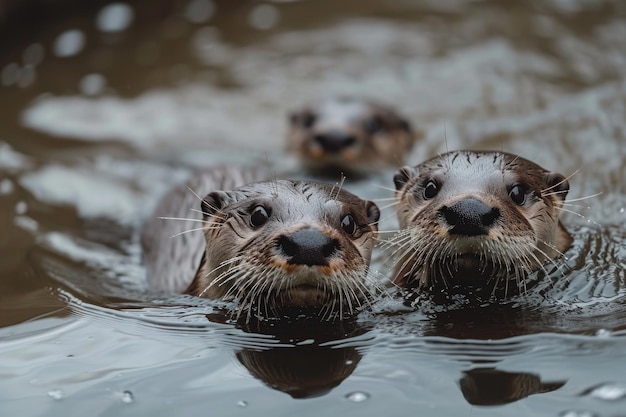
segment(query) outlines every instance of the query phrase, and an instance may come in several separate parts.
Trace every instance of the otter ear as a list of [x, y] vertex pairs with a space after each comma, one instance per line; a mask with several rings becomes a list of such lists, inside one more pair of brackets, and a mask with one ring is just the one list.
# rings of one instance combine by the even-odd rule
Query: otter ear
[[291, 126], [292, 125], [297, 125], [299, 120], [299, 112], [295, 111], [293, 111], [288, 114], [288, 120]]
[[316, 114], [309, 108], [305, 108], [300, 110], [291, 112], [288, 117], [289, 117], [289, 122], [291, 126], [303, 128], [308, 129], [312, 127], [316, 120]]
[[365, 204], [366, 211], [368, 220], [370, 224], [375, 224], [379, 221], [380, 217], [380, 210], [376, 204], [374, 202], [370, 201], [366, 201]]
[[553, 194], [560, 198], [561, 200], [565, 200], [569, 190], [569, 183], [566, 177], [559, 173], [546, 173], [546, 182], [548, 186], [546, 190], [545, 190], [547, 194]]
[[412, 177], [414, 173], [414, 168], [409, 166], [403, 166], [398, 170], [394, 176], [393, 180], [397, 191], [404, 187], [404, 186]]
[[226, 193], [220, 191], [216, 191], [210, 193], [204, 197], [201, 203], [201, 209], [203, 216], [204, 220], [206, 220], [211, 216], [212, 216], [220, 209], [224, 206], [224, 202], [226, 198]]

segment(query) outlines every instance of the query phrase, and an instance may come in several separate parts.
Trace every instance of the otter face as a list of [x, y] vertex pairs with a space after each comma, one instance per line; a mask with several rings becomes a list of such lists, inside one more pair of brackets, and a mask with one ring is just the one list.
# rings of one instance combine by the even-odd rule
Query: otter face
[[336, 168], [358, 172], [376, 167], [395, 166], [402, 163], [403, 157], [413, 146], [414, 134], [409, 123], [390, 108], [375, 103], [354, 99], [340, 98], [325, 101], [299, 110], [290, 115], [287, 148], [309, 166], [316, 169]]
[[319, 307], [327, 314], [357, 307], [367, 295], [366, 280], [380, 212], [375, 204], [328, 185], [307, 182], [275, 180], [247, 185], [231, 191], [217, 191], [206, 196], [202, 204], [205, 222], [206, 254], [188, 293], [209, 298], [237, 299], [242, 310], [255, 306], [264, 313], [284, 307]]
[[559, 213], [569, 189], [569, 183], [563, 175], [549, 172], [527, 160], [515, 155], [499, 152], [456, 151], [447, 153], [414, 167], [403, 167], [394, 176], [399, 221], [402, 232], [394, 239], [400, 259], [394, 273], [394, 282], [400, 286], [441, 288], [469, 283], [477, 283], [482, 286], [492, 281], [495, 290], [499, 283], [509, 284], [511, 278], [519, 290], [524, 288], [526, 276], [558, 256], [570, 246], [571, 238], [558, 221]]

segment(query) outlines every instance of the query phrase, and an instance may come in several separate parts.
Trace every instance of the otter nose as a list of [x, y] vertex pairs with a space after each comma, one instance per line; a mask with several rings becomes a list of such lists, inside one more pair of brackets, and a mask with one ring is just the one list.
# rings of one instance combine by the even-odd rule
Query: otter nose
[[500, 216], [500, 212], [498, 208], [493, 208], [474, 198], [466, 198], [450, 206], [443, 206], [440, 211], [448, 225], [451, 226], [448, 233], [472, 236], [487, 234], [489, 229]]
[[289, 258], [287, 263], [302, 265], [328, 265], [328, 258], [332, 256], [340, 247], [339, 242], [335, 239], [330, 238], [320, 231], [315, 229], [306, 228], [298, 231], [290, 235], [284, 235], [279, 238], [278, 243], [279, 249]]
[[333, 153], [337, 153], [356, 144], [356, 140], [354, 136], [348, 134], [343, 131], [339, 130], [331, 130], [326, 132], [315, 135], [314, 139], [326, 152]]

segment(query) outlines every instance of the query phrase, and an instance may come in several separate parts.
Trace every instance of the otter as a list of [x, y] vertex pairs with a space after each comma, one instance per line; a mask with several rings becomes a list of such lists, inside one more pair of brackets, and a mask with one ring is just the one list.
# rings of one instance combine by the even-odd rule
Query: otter
[[[189, 265], [190, 253], [196, 261], [195, 274], [188, 274], [190, 267], [182, 268], [184, 276], [164, 275], [156, 267], [149, 267], [148, 280], [172, 288], [172, 281], [176, 281], [175, 288], [180, 289], [182, 283], [187, 282], [185, 293], [206, 298], [238, 301], [239, 310], [270, 316], [276, 311], [289, 308], [309, 308], [318, 310], [324, 317], [351, 312], [368, 298], [371, 287], [367, 282], [371, 255], [377, 233], [380, 212], [375, 203], [361, 199], [338, 186], [307, 181], [277, 180], [251, 182], [231, 189], [210, 192], [197, 204], [203, 217], [198, 220], [205, 242], [182, 243], [161, 235], [161, 242], [143, 247], [151, 249], [147, 257], [152, 260], [160, 256], [170, 263], [176, 262], [170, 255], [179, 253]], [[164, 271], [171, 274], [175, 272], [170, 268]]]
[[151, 210], [153, 215], [149, 216], [141, 231], [142, 260], [146, 268], [148, 285], [151, 290], [166, 293], [182, 293], [189, 285], [203, 256], [204, 238], [202, 234], [202, 218], [200, 203], [203, 196], [214, 190], [221, 189], [232, 189], [248, 183], [265, 179], [272, 174], [262, 166], [254, 167], [231, 165], [220, 165], [196, 171], [187, 181], [174, 187], [165, 194]]
[[213, 191], [202, 200], [203, 230], [206, 243], [204, 254], [197, 271], [186, 293], [198, 296], [217, 299], [237, 299], [242, 309], [261, 308], [264, 313], [286, 307], [300, 307], [321, 308], [329, 313], [348, 309], [349, 313], [369, 295], [366, 281], [380, 213], [375, 203], [363, 200], [336, 186], [305, 181], [271, 180], [249, 184], [229, 191]]
[[419, 291], [441, 291], [458, 286], [462, 287], [492, 288], [492, 292], [503, 290], [505, 297], [511, 289], [517, 293], [526, 289], [527, 278], [532, 272], [543, 269], [547, 263], [553, 262], [570, 247], [573, 239], [559, 220], [559, 215], [569, 189], [568, 179], [562, 174], [551, 172], [524, 158], [506, 152], [460, 150], [443, 154], [416, 166], [406, 166], [398, 170], [394, 177], [397, 213], [401, 231], [391, 242], [398, 258], [391, 281], [398, 286]]
[[358, 174], [371, 173], [372, 169], [381, 169], [387, 167], [396, 167], [402, 165], [404, 156], [409, 153], [417, 136], [408, 121], [389, 106], [362, 99], [342, 97], [323, 100], [303, 107], [290, 113], [287, 140], [287, 150], [298, 157], [305, 167], [313, 171], [334, 173], [338, 171], [345, 171]]

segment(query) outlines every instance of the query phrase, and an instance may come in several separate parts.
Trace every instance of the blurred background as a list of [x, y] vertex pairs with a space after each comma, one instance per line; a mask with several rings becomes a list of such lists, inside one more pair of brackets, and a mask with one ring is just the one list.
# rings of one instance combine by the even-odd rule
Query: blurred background
[[[530, 378], [514, 375], [506, 381], [552, 380], [554, 393], [534, 396], [510, 407], [503, 404], [525, 396], [516, 391], [474, 402], [499, 404], [484, 413], [515, 415], [622, 415], [626, 396], [624, 364], [626, 190], [626, 3], [619, 0], [536, 0], [521, 2], [501, 0], [287, 0], [265, 1], [209, 0], [0, 0], [0, 332], [0, 411], [30, 415], [71, 414], [86, 410], [119, 415], [132, 412], [121, 404], [132, 403], [145, 413], [171, 415], [172, 410], [205, 410], [208, 404], [230, 416], [253, 404], [258, 412], [280, 409], [307, 413], [359, 411], [357, 402], [365, 401], [371, 411], [436, 409], [440, 416], [471, 412], [469, 401], [483, 391], [475, 385], [490, 373], [467, 371], [480, 362], [509, 371], [531, 372]], [[272, 388], [285, 384], [257, 381], [263, 373], [243, 370], [234, 354], [250, 344], [271, 350], [265, 338], [251, 340], [232, 327], [205, 324], [208, 304], [183, 297], [158, 297], [147, 293], [137, 234], [160, 195], [195, 169], [218, 163], [271, 164], [277, 171], [294, 166], [283, 148], [288, 111], [315, 98], [345, 94], [376, 99], [400, 110], [423, 136], [406, 160], [413, 165], [444, 151], [461, 148], [502, 150], [519, 154], [547, 168], [571, 176], [570, 206], [563, 220], [576, 239], [567, 261], [574, 271], [559, 282], [551, 296], [540, 295], [542, 308], [521, 309], [517, 303], [500, 310], [446, 313], [389, 307], [400, 319], [373, 315], [365, 337], [351, 342], [359, 351], [332, 386], [341, 385], [310, 408]], [[366, 198], [390, 198], [392, 169], [353, 187]], [[487, 341], [505, 338], [496, 348]], [[252, 354], [245, 364], [261, 360]], [[393, 219], [392, 208], [383, 215]]]

